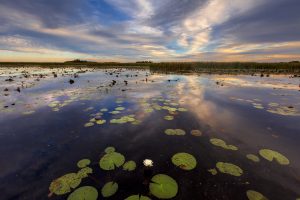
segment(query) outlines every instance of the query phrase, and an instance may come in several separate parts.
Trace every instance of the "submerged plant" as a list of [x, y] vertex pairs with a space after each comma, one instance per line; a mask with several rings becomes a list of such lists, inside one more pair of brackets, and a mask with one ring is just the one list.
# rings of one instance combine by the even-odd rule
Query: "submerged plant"
[[222, 173], [231, 174], [229, 175], [237, 176], [241, 176], [243, 174], [243, 170], [238, 166], [231, 163], [219, 162], [216, 165], [217, 169]]
[[197, 162], [194, 156], [190, 154], [186, 153], [178, 153], [174, 155], [171, 160], [172, 160], [172, 163], [177, 166], [184, 170], [191, 170], [195, 168], [197, 164]]
[[175, 197], [178, 191], [178, 186], [176, 181], [171, 177], [167, 175], [163, 174], [158, 174], [154, 176], [153, 176], [150, 183], [149, 187], [151, 194], [160, 199], [169, 199]]
[[77, 189], [72, 193], [68, 196], [67, 200], [97, 200], [98, 196], [98, 192], [94, 187], [90, 186], [84, 186]]
[[267, 160], [271, 162], [274, 160], [279, 164], [282, 165], [289, 165], [290, 161], [289, 163], [288, 157], [287, 159], [285, 156], [278, 152], [268, 149], [261, 149], [259, 152], [260, 155]]

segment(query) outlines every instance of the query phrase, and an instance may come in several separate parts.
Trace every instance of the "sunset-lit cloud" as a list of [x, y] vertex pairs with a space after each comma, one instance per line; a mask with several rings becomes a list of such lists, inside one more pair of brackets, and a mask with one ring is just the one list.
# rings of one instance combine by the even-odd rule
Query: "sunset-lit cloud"
[[298, 11], [300, 2], [293, 0], [172, 0], [102, 0], [98, 1], [92, 0], [26, 0], [0, 0], [0, 61], [63, 61], [77, 58], [98, 61], [121, 61], [121, 62], [142, 60], [167, 61], [287, 61], [300, 59], [300, 15]]

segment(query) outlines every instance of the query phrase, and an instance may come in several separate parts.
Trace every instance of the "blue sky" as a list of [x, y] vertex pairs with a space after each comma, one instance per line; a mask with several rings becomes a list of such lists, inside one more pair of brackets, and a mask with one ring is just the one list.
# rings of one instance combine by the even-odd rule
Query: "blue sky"
[[254, 61], [267, 62], [300, 60], [300, 0], [294, 0], [144, 0], [9, 0], [0, 0], [0, 61], [64, 61], [76, 58], [97, 61], [108, 61], [133, 62], [139, 60], [168, 61]]

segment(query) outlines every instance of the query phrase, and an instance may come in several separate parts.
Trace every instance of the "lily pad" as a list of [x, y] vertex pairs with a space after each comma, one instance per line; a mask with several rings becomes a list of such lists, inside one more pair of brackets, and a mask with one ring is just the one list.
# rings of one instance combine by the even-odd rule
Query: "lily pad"
[[249, 200], [268, 200], [265, 196], [260, 193], [253, 190], [248, 190], [247, 193], [246, 193]]
[[83, 178], [89, 177], [88, 176], [88, 174], [92, 174], [93, 173], [93, 169], [89, 167], [87, 167], [80, 169], [77, 173], [78, 177]]
[[278, 152], [268, 149], [261, 149], [259, 152], [260, 155], [267, 160], [271, 162], [274, 160], [278, 163], [282, 165], [289, 165], [290, 161], [289, 163], [288, 157], [287, 159], [285, 156]]
[[110, 153], [115, 152], [115, 148], [113, 147], [107, 147], [105, 150], [106, 153]]
[[151, 200], [149, 197], [140, 195], [133, 195], [128, 197], [124, 200]]
[[192, 135], [197, 137], [202, 136], [202, 132], [199, 130], [192, 130], [191, 132], [191, 136]]
[[51, 193], [53, 193], [57, 195], [62, 195], [70, 192], [72, 187], [72, 189], [74, 189], [79, 186], [79, 185], [81, 182], [81, 178], [75, 173], [71, 173], [67, 174], [54, 180], [50, 185], [49, 189]]
[[126, 161], [128, 162], [124, 163], [123, 168], [123, 170], [130, 171], [136, 170], [135, 169], [136, 167], [136, 163], [133, 161]]
[[235, 146], [233, 145], [227, 145], [226, 142], [220, 139], [215, 138], [211, 138], [213, 139], [210, 139], [210, 141], [213, 145], [224, 148], [224, 149], [229, 150], [233, 150], [235, 151], [239, 149]]
[[115, 110], [120, 111], [122, 111], [126, 109], [123, 107], [118, 107], [116, 108], [115, 109]]
[[94, 187], [90, 186], [84, 186], [77, 189], [72, 193], [68, 196], [67, 200], [97, 200], [98, 196], [98, 192]]
[[209, 169], [208, 172], [209, 172], [213, 175], [216, 175], [218, 173], [216, 169], [214, 167], [213, 169]]
[[169, 199], [175, 197], [178, 191], [178, 185], [176, 181], [171, 177], [167, 175], [163, 174], [158, 174], [154, 176], [153, 176], [150, 183], [149, 187], [151, 194], [160, 199]]
[[237, 176], [241, 176], [243, 174], [243, 170], [238, 166], [235, 165], [231, 163], [218, 162], [216, 165], [217, 169], [222, 173], [231, 174], [229, 175]]
[[166, 135], [175, 135], [182, 136], [186, 134], [184, 130], [180, 129], [166, 129], [165, 132]]
[[197, 162], [194, 156], [190, 154], [186, 153], [176, 153], [172, 158], [172, 163], [177, 166], [184, 170], [191, 170], [195, 168], [197, 164]]
[[253, 154], [247, 154], [246, 157], [250, 160], [254, 162], [259, 162], [260, 161], [259, 157]]
[[91, 162], [89, 159], [83, 159], [79, 161], [78, 161], [77, 165], [79, 168], [83, 168], [89, 165]]
[[108, 197], [112, 196], [117, 192], [118, 188], [118, 184], [114, 182], [109, 182], [107, 183], [106, 183], [103, 187], [101, 191], [103, 197]]
[[114, 170], [114, 169], [123, 165], [125, 161], [125, 157], [121, 154], [116, 152], [112, 152], [112, 153], [105, 154], [100, 160], [99, 162], [100, 168], [102, 168], [104, 170]]
[[89, 122], [85, 124], [84, 127], [89, 127], [94, 126], [94, 123], [93, 122]]
[[174, 119], [174, 117], [172, 116], [168, 115], [164, 117], [164, 119], [170, 121]]
[[106, 120], [98, 120], [95, 122], [99, 125], [105, 124], [106, 122]]

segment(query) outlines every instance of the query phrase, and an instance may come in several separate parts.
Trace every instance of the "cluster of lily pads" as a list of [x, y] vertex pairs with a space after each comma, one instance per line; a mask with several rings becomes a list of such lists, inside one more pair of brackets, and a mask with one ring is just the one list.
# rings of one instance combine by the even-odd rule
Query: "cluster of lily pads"
[[230, 99], [242, 102], [251, 103], [254, 108], [259, 109], [265, 109], [267, 112], [280, 115], [287, 116], [300, 116], [300, 111], [296, 108], [292, 106], [284, 105], [278, 104], [280, 103], [271, 102], [266, 105], [263, 105], [260, 99], [253, 99], [253, 100], [231, 97]]

